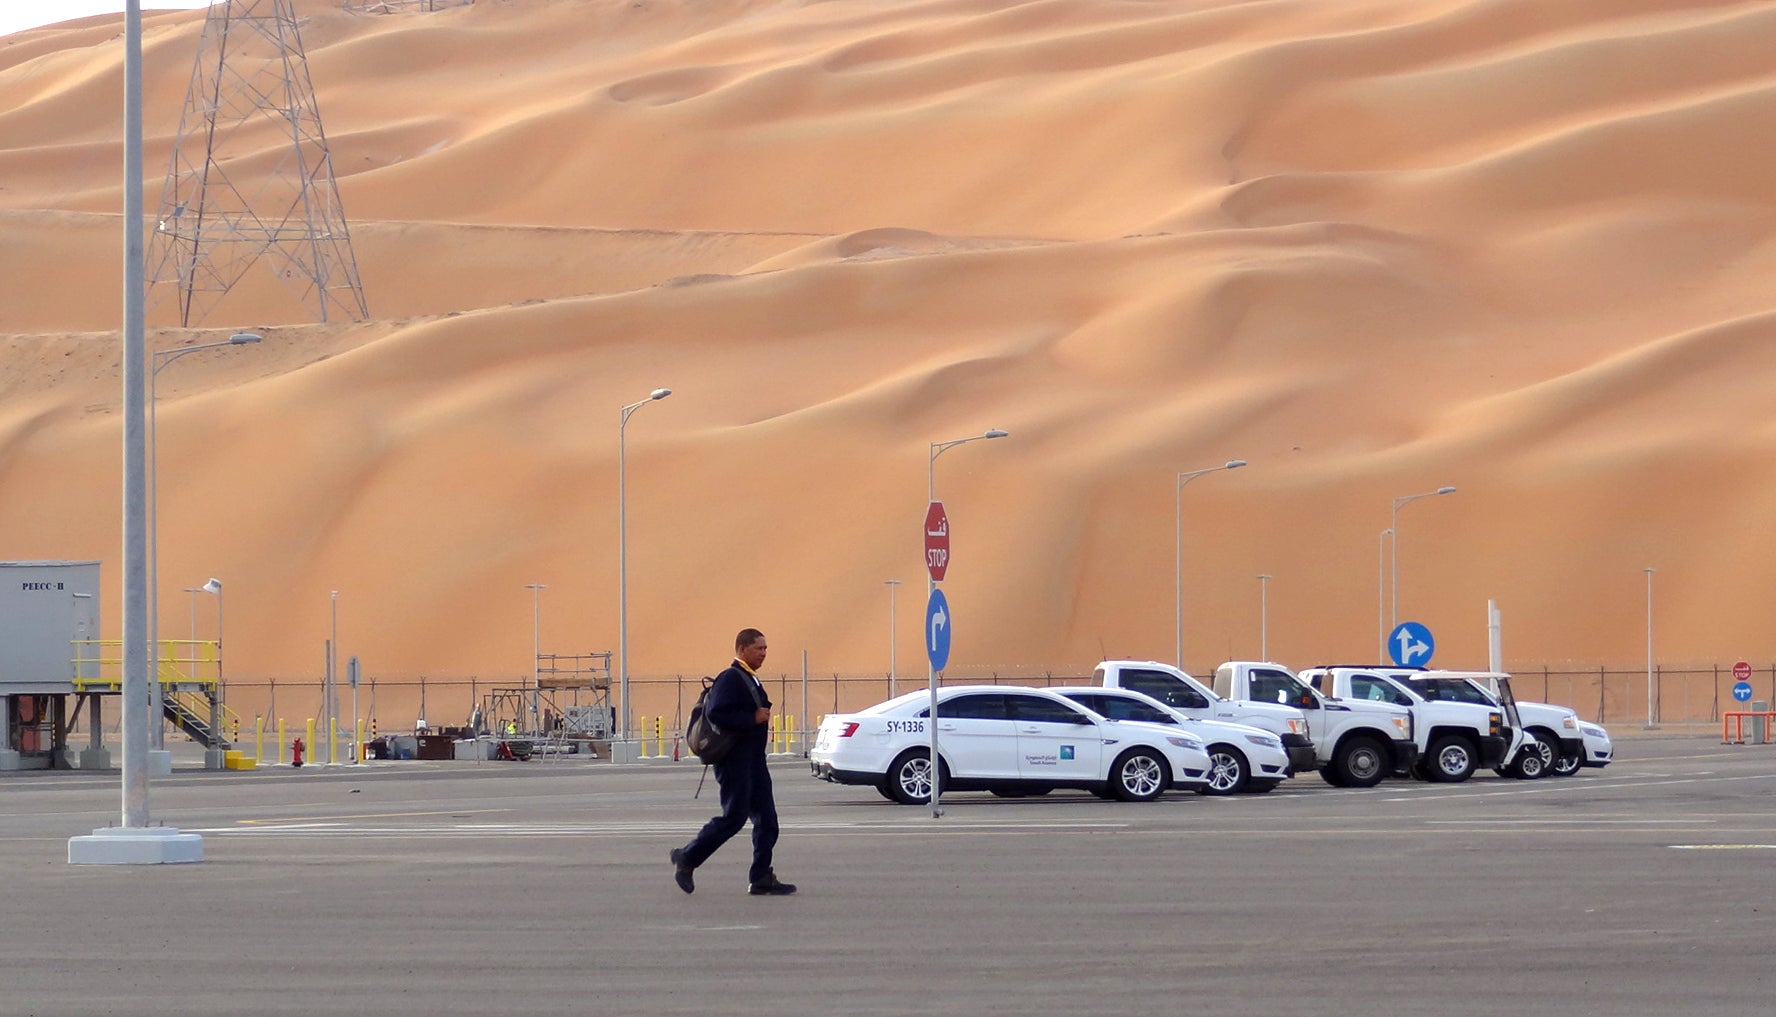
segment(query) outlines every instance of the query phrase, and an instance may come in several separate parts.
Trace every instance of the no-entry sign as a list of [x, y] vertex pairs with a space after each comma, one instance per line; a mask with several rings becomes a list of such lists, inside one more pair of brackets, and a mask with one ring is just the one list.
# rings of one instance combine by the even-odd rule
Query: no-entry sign
[[928, 574], [933, 582], [944, 580], [949, 562], [950, 545], [948, 520], [943, 504], [933, 500], [929, 503], [924, 523], [924, 546]]

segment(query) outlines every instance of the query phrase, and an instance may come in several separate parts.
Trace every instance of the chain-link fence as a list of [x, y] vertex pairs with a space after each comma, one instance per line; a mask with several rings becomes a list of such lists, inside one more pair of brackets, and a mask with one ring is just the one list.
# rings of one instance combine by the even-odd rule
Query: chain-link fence
[[[1723, 712], [1752, 708], [1754, 702], [1776, 702], [1776, 664], [1754, 669], [1749, 681], [1753, 702], [1741, 703], [1733, 698], [1733, 664], [1695, 667], [1656, 667], [1650, 676], [1644, 669], [1525, 667], [1512, 671], [1517, 698], [1571, 706], [1583, 719], [1624, 728], [1651, 723], [1662, 726], [1718, 726]], [[421, 720], [431, 727], [463, 725], [497, 691], [528, 687], [531, 675], [510, 676], [408, 676], [368, 678], [358, 688], [358, 709], [369, 730], [412, 731]], [[761, 677], [779, 715], [796, 717], [799, 726], [812, 727], [824, 714], [855, 711], [888, 698], [927, 687], [927, 676], [890, 676], [886, 674], [796, 673], [767, 670]], [[244, 719], [262, 718], [270, 727], [281, 717], [293, 723], [303, 718], [326, 715], [319, 677], [269, 680], [229, 679], [226, 694], [229, 707]], [[632, 726], [679, 728], [700, 691], [703, 674], [630, 676]], [[1091, 684], [1090, 672], [1060, 672], [1028, 667], [940, 677], [941, 685], [988, 684], [1048, 686]], [[571, 694], [573, 704], [622, 708], [616, 687], [607, 694], [589, 689]], [[341, 685], [338, 716], [353, 717], [352, 693]], [[560, 703], [570, 697], [557, 690]]]

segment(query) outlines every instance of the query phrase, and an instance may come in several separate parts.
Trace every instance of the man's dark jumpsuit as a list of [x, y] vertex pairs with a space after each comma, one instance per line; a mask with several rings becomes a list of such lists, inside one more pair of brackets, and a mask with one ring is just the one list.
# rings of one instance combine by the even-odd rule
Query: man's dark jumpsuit
[[756, 709], [771, 706], [762, 686], [740, 661], [736, 660], [717, 676], [706, 703], [707, 715], [720, 732], [740, 732], [740, 736], [724, 760], [713, 765], [720, 789], [721, 815], [712, 818], [684, 849], [683, 862], [695, 869], [751, 820], [753, 827], [753, 859], [748, 882], [759, 885], [772, 879], [772, 853], [780, 832], [766, 757], [770, 733], [769, 724], [755, 724]]

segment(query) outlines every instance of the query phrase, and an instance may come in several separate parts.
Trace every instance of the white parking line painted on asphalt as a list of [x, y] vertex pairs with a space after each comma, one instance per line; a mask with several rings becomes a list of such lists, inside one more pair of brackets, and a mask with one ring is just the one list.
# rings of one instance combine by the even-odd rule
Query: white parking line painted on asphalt
[[1544, 794], [1581, 789], [1604, 790], [1714, 782], [1776, 779], [1776, 773], [1722, 777], [1689, 777], [1673, 779], [1658, 779], [1594, 780], [1577, 783], [1567, 780], [1554, 784], [1538, 781], [1532, 787], [1519, 785], [1507, 790], [1489, 791], [1472, 790], [1437, 793], [1432, 790], [1433, 785], [1427, 785], [1424, 792], [1384, 799], [1388, 801], [1415, 801], [1469, 797], [1487, 797], [1503, 795], [1523, 795]]
[[[1425, 820], [1426, 825], [1437, 826], [1501, 826], [1508, 825], [1529, 826], [1552, 825], [1625, 825], [1646, 825], [1648, 821], [1633, 819], [1601, 819], [1581, 816], [1569, 818], [1474, 819], [1470, 820]], [[1717, 819], [1659, 819], [1656, 824], [1663, 826], [1672, 825], [1717, 825]]]
[[[684, 833], [684, 823], [562, 824], [454, 824], [442, 826], [362, 826], [338, 822], [330, 823], [300, 823], [209, 828], [185, 828], [191, 833], [249, 837], [278, 836], [491, 837], [603, 836], [654, 836]], [[1127, 829], [1131, 824], [1125, 822], [1063, 821], [944, 823], [922, 824], [865, 822], [783, 823], [785, 833], [852, 833], [900, 835], [927, 835], [946, 832], [1009, 833]]]
[[1676, 844], [1668, 846], [1675, 850], [1776, 850], [1776, 844]]

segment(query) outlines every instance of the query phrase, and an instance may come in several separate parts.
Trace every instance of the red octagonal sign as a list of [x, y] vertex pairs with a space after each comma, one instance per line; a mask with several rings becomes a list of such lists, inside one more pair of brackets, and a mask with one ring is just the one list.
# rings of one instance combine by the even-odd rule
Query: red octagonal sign
[[942, 581], [947, 570], [950, 554], [949, 524], [943, 504], [937, 501], [929, 502], [923, 527], [925, 555], [928, 573], [932, 581]]
[[1737, 661], [1733, 667], [1733, 676], [1738, 681], [1746, 681], [1750, 679], [1752, 675], [1752, 669], [1749, 661]]

